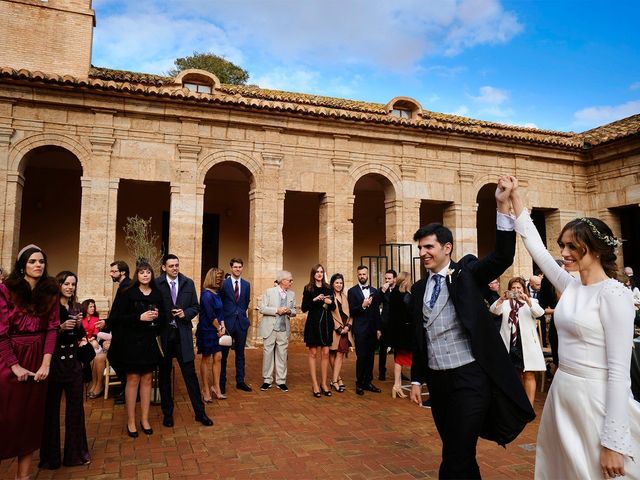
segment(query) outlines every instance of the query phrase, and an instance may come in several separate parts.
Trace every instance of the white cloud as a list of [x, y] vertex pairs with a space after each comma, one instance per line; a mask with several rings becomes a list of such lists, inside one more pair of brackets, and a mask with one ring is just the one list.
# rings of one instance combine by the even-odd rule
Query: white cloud
[[640, 113], [640, 100], [626, 102], [623, 104], [611, 106], [593, 106], [582, 109], [574, 113], [574, 117], [573, 128], [579, 128], [588, 129], [596, 127]]
[[470, 111], [468, 107], [465, 105], [460, 105], [454, 110], [450, 112], [446, 112], [444, 113], [449, 113], [453, 115], [457, 115], [466, 117], [469, 116]]
[[634, 82], [629, 86], [629, 90], [636, 90], [640, 89], [640, 82]]
[[307, 93], [313, 92], [314, 94], [338, 97], [353, 97], [358, 91], [358, 87], [362, 81], [362, 76], [355, 75], [348, 78], [340, 77], [334, 77], [326, 81], [320, 72], [301, 68], [290, 68], [280, 67], [252, 77], [251, 76], [250, 83], [257, 84], [262, 88]]
[[479, 95], [475, 96], [471, 95], [467, 95], [476, 102], [480, 104], [497, 106], [503, 104], [509, 97], [509, 92], [505, 90], [490, 86], [484, 86], [479, 88]]
[[96, 56], [100, 63], [108, 63], [112, 66], [133, 61], [157, 62], [156, 57], [168, 58], [188, 54], [195, 50], [210, 50], [241, 63], [244, 58], [241, 51], [253, 52], [277, 65], [303, 61], [326, 67], [356, 64], [403, 71], [412, 67], [428, 55], [453, 55], [476, 45], [506, 43], [523, 29], [514, 13], [504, 11], [499, 0], [442, 0], [435, 2], [419, 0], [353, 0], [346, 2], [339, 0], [308, 1], [280, 0], [263, 1], [243, 0], [210, 2], [205, 0], [178, 0], [171, 2], [156, 0], [142, 0], [126, 3], [122, 0], [95, 0], [94, 5], [97, 11]]

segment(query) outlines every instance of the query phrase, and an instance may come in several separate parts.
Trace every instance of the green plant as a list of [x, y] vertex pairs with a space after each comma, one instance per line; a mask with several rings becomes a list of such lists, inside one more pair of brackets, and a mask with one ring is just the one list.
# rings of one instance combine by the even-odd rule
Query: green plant
[[141, 259], [145, 259], [156, 269], [160, 264], [162, 252], [157, 246], [159, 237], [153, 230], [151, 226], [152, 217], [145, 219], [136, 215], [132, 217], [127, 217], [126, 222], [123, 228], [125, 235], [125, 244], [129, 252], [137, 262]]

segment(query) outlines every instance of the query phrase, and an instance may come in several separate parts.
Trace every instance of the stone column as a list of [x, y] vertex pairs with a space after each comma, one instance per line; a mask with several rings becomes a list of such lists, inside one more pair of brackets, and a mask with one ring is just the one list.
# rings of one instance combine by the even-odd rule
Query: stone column
[[111, 304], [113, 288], [113, 283], [108, 275], [110, 263], [114, 261], [116, 232], [117, 202], [119, 180], [112, 180], [108, 178], [91, 178], [84, 175], [81, 179], [82, 193], [80, 223], [78, 269], [79, 282], [78, 295], [81, 299], [90, 297], [95, 299], [98, 310], [106, 314]]
[[196, 223], [195, 228], [194, 250], [193, 279], [197, 289], [199, 290], [199, 287], [202, 283], [203, 279], [201, 275], [202, 269], [202, 238], [203, 234], [202, 227], [202, 223], [204, 211], [205, 185], [196, 185], [195, 190], [196, 188], [195, 198], [196, 202], [195, 207], [195, 219]]
[[394, 199], [392, 200], [385, 200], [384, 204], [385, 208], [385, 243], [398, 243], [402, 241], [403, 211], [403, 201]]
[[[11, 200], [8, 196], [9, 154], [11, 139], [14, 131], [11, 127], [12, 107], [12, 103], [0, 103], [0, 117], [6, 116], [4, 121], [1, 117], [0, 120], [0, 219], [2, 219], [3, 228], [0, 232], [0, 265], [9, 271], [12, 267], [12, 252], [14, 245], [13, 231], [15, 212], [15, 197]], [[8, 219], [10, 204], [14, 206], [14, 212]], [[7, 222], [11, 219], [11, 223]]]
[[196, 242], [197, 235], [202, 223], [202, 216], [197, 216], [197, 203], [198, 205], [196, 180], [197, 174], [197, 162], [201, 147], [193, 144], [177, 144], [177, 150], [178, 156], [174, 180], [171, 184], [169, 246], [169, 253], [175, 253], [180, 259], [180, 268], [181, 272], [191, 278], [197, 273], [195, 267], [197, 259], [201, 257], [201, 245]]
[[262, 153], [264, 167], [263, 176], [255, 183], [264, 186], [260, 189], [255, 188], [249, 192], [250, 213], [249, 220], [250, 229], [249, 236], [249, 249], [248, 268], [252, 284], [252, 294], [250, 310], [251, 327], [248, 333], [248, 343], [255, 345], [258, 341], [257, 328], [258, 316], [256, 312], [259, 300], [266, 289], [272, 286], [275, 276], [283, 267], [283, 242], [282, 233], [284, 217], [284, 200], [285, 194], [279, 185], [279, 176], [283, 155], [272, 151]]
[[335, 238], [336, 232], [335, 223], [336, 209], [335, 196], [330, 194], [324, 194], [320, 201], [319, 212], [319, 262], [326, 267], [327, 272], [336, 272], [336, 247]]
[[19, 239], [21, 216], [22, 195], [25, 179], [24, 175], [20, 172], [6, 172], [6, 193], [4, 209], [4, 232], [2, 246], [2, 264], [6, 269], [11, 269], [19, 248]]

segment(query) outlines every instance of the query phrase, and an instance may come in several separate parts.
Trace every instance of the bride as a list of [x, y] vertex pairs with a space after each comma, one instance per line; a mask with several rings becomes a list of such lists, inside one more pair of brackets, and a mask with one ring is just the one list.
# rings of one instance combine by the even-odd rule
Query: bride
[[[535, 479], [590, 479], [619, 477], [640, 479], [640, 459], [637, 455], [640, 442], [640, 404], [633, 400], [630, 389], [630, 364], [633, 336], [634, 309], [630, 291], [616, 280], [615, 249], [621, 245], [606, 224], [595, 218], [578, 218], [564, 226], [558, 240], [566, 271], [558, 265], [546, 249], [522, 201], [515, 178], [511, 198], [516, 217], [516, 230], [521, 236], [527, 249], [544, 274], [562, 295], [555, 310], [555, 319], [559, 340], [559, 366], [545, 403], [537, 438]], [[572, 277], [570, 271], [579, 271], [579, 279]]]

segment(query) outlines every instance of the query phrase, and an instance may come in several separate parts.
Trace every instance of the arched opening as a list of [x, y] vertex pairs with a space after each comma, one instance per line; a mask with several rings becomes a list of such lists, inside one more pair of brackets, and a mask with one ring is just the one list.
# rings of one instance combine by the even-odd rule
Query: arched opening
[[388, 204], [395, 200], [395, 191], [391, 182], [381, 174], [371, 173], [360, 177], [354, 187], [353, 236], [353, 264], [354, 268], [362, 263], [369, 266], [371, 283], [375, 286], [379, 284], [384, 272], [388, 268], [388, 264], [381, 258], [378, 262], [374, 257], [381, 256], [381, 245], [387, 244], [387, 212]]
[[242, 258], [247, 266], [249, 250], [249, 194], [253, 181], [252, 175], [247, 168], [236, 162], [225, 161], [214, 165], [206, 174], [204, 183], [205, 189], [203, 215], [201, 279], [204, 279], [205, 274], [211, 267], [218, 266], [227, 272], [229, 268], [228, 263], [231, 258], [238, 257]]
[[495, 245], [496, 215], [496, 209], [495, 192], [498, 185], [494, 183], [485, 184], [479, 191], [476, 200], [478, 206], [477, 210], [476, 221], [477, 243], [478, 258], [482, 258], [494, 250]]
[[283, 248], [283, 267], [291, 272], [295, 280], [301, 301], [302, 288], [308, 281], [311, 267], [320, 261], [320, 212], [320, 203], [323, 193], [291, 191], [287, 190], [285, 195], [284, 206], [284, 217], [282, 234]]
[[62, 147], [54, 146], [41, 146], [26, 154], [22, 161], [25, 180], [22, 195], [21, 209], [19, 213], [20, 225], [18, 248], [30, 243], [38, 244], [47, 254], [49, 263], [48, 270], [51, 276], [62, 270], [77, 271], [78, 263], [81, 203], [82, 197], [81, 177], [83, 172], [81, 163], [75, 155]]
[[619, 253], [622, 253], [624, 266], [632, 267], [636, 278], [640, 277], [640, 250], [638, 246], [640, 243], [640, 206], [636, 205], [620, 207], [611, 210], [619, 215], [620, 220], [621, 234], [623, 241], [621, 252], [619, 248]]
[[[167, 253], [170, 248], [169, 241], [170, 209], [170, 186], [169, 182], [147, 181], [121, 179], [119, 183], [117, 204], [115, 260], [124, 260], [128, 264], [133, 275], [137, 259], [133, 257], [126, 245], [124, 228], [129, 217], [137, 216], [146, 220], [151, 219], [151, 229], [157, 237], [155, 245], [162, 254]], [[156, 276], [161, 272], [160, 265], [153, 265]]]

